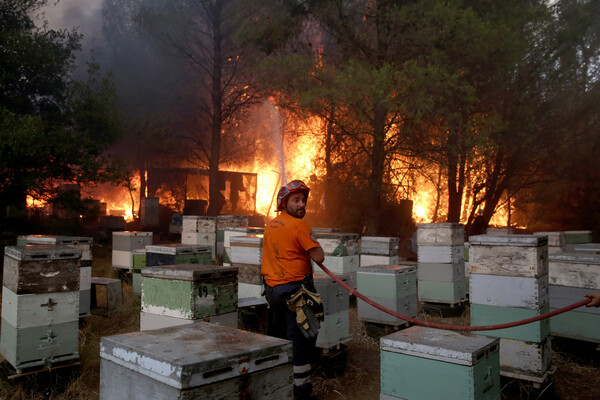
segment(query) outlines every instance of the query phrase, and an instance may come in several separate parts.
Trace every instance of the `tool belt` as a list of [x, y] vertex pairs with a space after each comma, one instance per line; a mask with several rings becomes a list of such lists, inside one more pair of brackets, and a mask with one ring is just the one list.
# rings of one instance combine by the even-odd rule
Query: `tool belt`
[[286, 301], [289, 309], [296, 313], [296, 322], [305, 338], [315, 338], [318, 334], [320, 324], [324, 319], [324, 309], [321, 296], [316, 291], [312, 282], [312, 278], [305, 278], [306, 284], [303, 283], [301, 288]]

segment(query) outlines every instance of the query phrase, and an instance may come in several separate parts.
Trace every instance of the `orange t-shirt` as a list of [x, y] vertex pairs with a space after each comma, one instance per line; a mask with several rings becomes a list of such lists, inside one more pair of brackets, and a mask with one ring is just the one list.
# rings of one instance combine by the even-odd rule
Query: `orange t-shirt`
[[312, 234], [309, 226], [300, 219], [291, 216], [284, 211], [276, 218], [269, 223], [264, 232], [261, 272], [267, 284], [272, 287], [278, 285], [301, 280], [312, 272], [311, 259], [307, 251], [320, 246]]

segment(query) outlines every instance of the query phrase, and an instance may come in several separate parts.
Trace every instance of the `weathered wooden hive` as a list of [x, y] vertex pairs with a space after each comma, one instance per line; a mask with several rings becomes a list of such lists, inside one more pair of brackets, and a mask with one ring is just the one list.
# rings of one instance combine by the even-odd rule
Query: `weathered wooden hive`
[[[579, 254], [564, 253], [549, 255], [550, 308], [554, 310], [583, 300], [585, 294], [600, 291], [600, 255], [592, 254]], [[552, 335], [571, 338], [586, 341], [600, 343], [600, 308], [590, 307], [581, 307], [572, 311], [552, 317], [550, 326]]]
[[59, 245], [76, 248], [82, 251], [80, 271], [79, 294], [79, 308], [80, 318], [90, 314], [91, 292], [92, 260], [92, 252], [91, 248], [93, 241], [92, 237], [69, 236], [55, 235], [28, 235], [24, 237], [24, 245]]
[[293, 398], [292, 346], [290, 341], [209, 323], [197, 322], [191, 325], [105, 337], [100, 341], [100, 399], [112, 400], [116, 399], [141, 400], [200, 399], [223, 400], [235, 398], [274, 400], [287, 400]]
[[115, 231], [112, 235], [112, 264], [113, 268], [118, 268], [127, 270], [131, 270], [133, 266], [133, 251], [139, 249], [143, 249], [148, 245], [152, 245], [153, 241], [153, 232], [131, 231]]
[[197, 320], [203, 320], [220, 323], [237, 328], [237, 269], [233, 267], [187, 264], [143, 268], [142, 273], [142, 284], [140, 326], [140, 330], [146, 330], [178, 325], [189, 324]]
[[257, 235], [237, 236], [230, 237], [231, 259], [231, 265], [238, 268], [238, 296], [241, 298], [265, 298], [262, 294], [263, 290], [263, 284], [261, 272], [262, 255], [263, 247], [263, 234], [255, 234]]
[[177, 264], [189, 264], [210, 265], [212, 262], [211, 250], [209, 246], [195, 245], [191, 245], [179, 243], [170, 243], [172, 244], [152, 245], [147, 245], [145, 249], [146, 251], [146, 266], [176, 265]]
[[183, 216], [182, 229], [182, 243], [189, 244], [194, 244], [212, 246], [213, 250], [213, 259], [216, 259], [217, 256], [224, 257], [224, 229], [232, 227], [247, 227], [249, 222], [249, 217], [245, 215], [220, 215], [215, 217], [211, 216]]
[[473, 400], [500, 400], [499, 339], [465, 334], [444, 330], [414, 326], [380, 338], [381, 360], [381, 400], [418, 400], [422, 399]]
[[[417, 262], [403, 262], [399, 265], [380, 265], [361, 267], [357, 273], [357, 280], [358, 292], [364, 295], [376, 303], [400, 314], [415, 318], [418, 312], [417, 305]], [[405, 325], [405, 321], [382, 311], [368, 304], [362, 300], [358, 298], [358, 320], [393, 326]]]
[[467, 290], [466, 286], [464, 262], [464, 225], [457, 223], [431, 223], [429, 224], [418, 224], [417, 234], [418, 276], [418, 298], [426, 302], [450, 304], [464, 303]]
[[[315, 286], [317, 293], [321, 295], [324, 307], [325, 318], [320, 327], [316, 344], [318, 348], [327, 349], [337, 348], [342, 344], [346, 343], [351, 340], [349, 325], [349, 292], [338, 283], [330, 277], [325, 275], [315, 275], [314, 280]], [[347, 284], [347, 277], [343, 276], [338, 276], [342, 281]]]
[[[323, 249], [325, 255], [323, 264], [332, 272], [337, 275], [347, 275], [348, 281], [348, 285], [356, 290], [356, 273], [359, 267], [360, 258], [359, 253], [359, 234], [355, 233], [312, 233]], [[318, 265], [313, 262], [313, 272], [320, 275], [325, 274]]]
[[[534, 235], [508, 235], [498, 236], [480, 235], [469, 237], [471, 266], [470, 287], [470, 304], [471, 326], [490, 325], [517, 321], [546, 313], [550, 310], [548, 288], [549, 284], [547, 236]], [[476, 332], [486, 335], [500, 337], [500, 354], [501, 374], [538, 383], [544, 382], [547, 376], [551, 357], [550, 335], [550, 319], [543, 320], [507, 329]]]
[[27, 367], [46, 366], [78, 358], [79, 304], [79, 289], [80, 267], [82, 250], [70, 247], [49, 245], [28, 245], [26, 246], [9, 246], [5, 248], [3, 285], [2, 292], [2, 321], [0, 337], [0, 351], [6, 360], [19, 372]]
[[386, 237], [362, 236], [360, 239], [360, 266], [381, 265], [395, 265], [399, 263], [398, 255], [399, 237]]

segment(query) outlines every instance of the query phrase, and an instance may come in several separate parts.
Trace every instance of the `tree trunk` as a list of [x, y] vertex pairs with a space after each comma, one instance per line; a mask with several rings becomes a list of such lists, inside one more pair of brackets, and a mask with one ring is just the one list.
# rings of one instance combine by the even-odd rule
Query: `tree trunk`
[[367, 213], [366, 226], [366, 234], [371, 235], [377, 235], [379, 231], [380, 218], [381, 214], [381, 202], [383, 182], [385, 155], [385, 124], [386, 112], [383, 106], [376, 104], [375, 109], [374, 116], [373, 145], [371, 157], [371, 175], [369, 179], [369, 193], [368, 197], [369, 201]]

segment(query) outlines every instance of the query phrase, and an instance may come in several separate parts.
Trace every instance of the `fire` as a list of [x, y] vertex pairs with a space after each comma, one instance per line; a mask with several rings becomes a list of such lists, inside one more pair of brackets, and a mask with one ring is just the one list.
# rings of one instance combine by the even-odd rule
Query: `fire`
[[[106, 203], [106, 215], [121, 216], [128, 222], [134, 221], [135, 213], [139, 207], [139, 198], [140, 178], [137, 172], [132, 179], [134, 192], [131, 194], [127, 188], [114, 186], [109, 183], [101, 184], [94, 187], [82, 187], [82, 197], [90, 197], [98, 200], [102, 203]], [[132, 201], [132, 195], [133, 193], [133, 204]]]
[[34, 208], [41, 209], [46, 207], [47, 206], [47, 202], [43, 200], [34, 198], [30, 195], [26, 195], [26, 203], [28, 208]]

